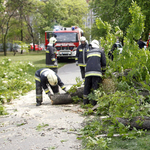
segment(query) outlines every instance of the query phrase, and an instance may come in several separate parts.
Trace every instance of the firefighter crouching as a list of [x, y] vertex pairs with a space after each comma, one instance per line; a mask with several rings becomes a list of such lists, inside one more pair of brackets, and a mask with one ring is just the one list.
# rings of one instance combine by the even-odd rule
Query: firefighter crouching
[[86, 39], [83, 35], [80, 39], [81, 43], [82, 44], [78, 46], [75, 61], [76, 59], [76, 65], [80, 67], [81, 75], [83, 80], [85, 77], [85, 73], [86, 61], [86, 57], [87, 53], [89, 50], [88, 43], [87, 45]]
[[56, 42], [57, 41], [55, 37], [51, 37], [49, 40], [49, 44], [47, 45], [46, 56], [46, 67], [51, 69], [52, 70], [56, 73], [58, 72], [58, 68], [57, 57], [56, 51], [54, 46]]
[[37, 70], [35, 74], [36, 91], [36, 106], [42, 105], [43, 97], [42, 98], [42, 93], [43, 89], [50, 99], [53, 94], [49, 91], [48, 85], [50, 86], [54, 94], [59, 92], [59, 89], [58, 84], [61, 88], [61, 89], [65, 91], [66, 93], [66, 86], [65, 88], [64, 84], [59, 77], [53, 70], [47, 68], [43, 68], [38, 70]]
[[[85, 73], [85, 81], [84, 86], [83, 101], [84, 105], [89, 103], [89, 101], [87, 97], [91, 90], [97, 90], [99, 88], [99, 84], [102, 83], [102, 75], [104, 74], [106, 67], [106, 60], [104, 51], [99, 49], [99, 42], [97, 40], [93, 40], [91, 43], [91, 48], [89, 52], [87, 54], [87, 61]], [[97, 103], [97, 101], [93, 100], [91, 101], [92, 105], [96, 105]]]

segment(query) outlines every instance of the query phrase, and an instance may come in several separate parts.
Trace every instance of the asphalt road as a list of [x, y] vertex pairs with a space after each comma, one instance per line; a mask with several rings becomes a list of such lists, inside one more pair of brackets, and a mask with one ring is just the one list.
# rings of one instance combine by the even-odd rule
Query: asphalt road
[[58, 70], [58, 74], [59, 76], [66, 86], [70, 86], [71, 85], [76, 84], [76, 79], [78, 76], [81, 80], [81, 75], [80, 70], [78, 66], [76, 66], [76, 64], [72, 62], [73, 63], [69, 62], [67, 63], [69, 64], [67, 64]]

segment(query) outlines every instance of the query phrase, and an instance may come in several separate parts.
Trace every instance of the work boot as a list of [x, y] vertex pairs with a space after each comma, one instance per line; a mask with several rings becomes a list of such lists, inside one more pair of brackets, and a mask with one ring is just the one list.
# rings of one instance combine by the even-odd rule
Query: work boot
[[36, 105], [37, 106], [39, 106], [43, 104], [41, 102], [37, 102]]
[[84, 105], [89, 104], [89, 100], [87, 99], [83, 99], [83, 101]]
[[93, 100], [91, 101], [93, 102], [91, 102], [94, 107], [97, 103], [97, 101]]

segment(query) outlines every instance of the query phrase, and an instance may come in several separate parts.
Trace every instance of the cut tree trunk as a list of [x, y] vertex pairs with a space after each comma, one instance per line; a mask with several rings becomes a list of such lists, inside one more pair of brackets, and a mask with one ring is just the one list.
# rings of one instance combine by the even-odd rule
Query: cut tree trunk
[[70, 97], [72, 96], [67, 93], [63, 93], [65, 94], [56, 94], [51, 97], [51, 104], [53, 105], [64, 104], [68, 104], [73, 102], [72, 98]]
[[150, 130], [150, 117], [144, 116], [145, 117], [138, 116], [136, 117], [133, 118], [133, 119], [129, 121], [129, 119], [119, 118], [117, 118], [118, 122], [119, 122], [126, 126], [130, 125], [130, 128], [136, 127], [134, 128], [139, 129], [145, 129]]
[[77, 88], [76, 92], [74, 93], [69, 93], [71, 94], [68, 93], [56, 94], [51, 97], [51, 103], [52, 105], [67, 104], [74, 102], [73, 101], [72, 97], [74, 96], [78, 96], [80, 98], [84, 97], [83, 96], [83, 89], [84, 89], [82, 86], [81, 88]]

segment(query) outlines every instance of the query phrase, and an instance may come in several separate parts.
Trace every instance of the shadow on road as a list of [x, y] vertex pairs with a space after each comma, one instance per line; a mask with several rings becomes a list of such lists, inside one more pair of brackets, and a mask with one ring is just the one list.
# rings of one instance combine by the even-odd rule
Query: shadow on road
[[62, 62], [71, 63], [75, 63], [75, 59], [73, 58], [57, 58], [58, 62]]

